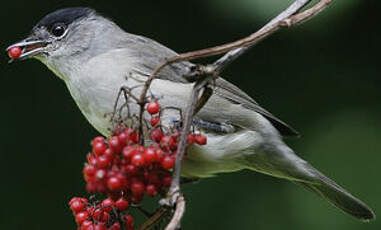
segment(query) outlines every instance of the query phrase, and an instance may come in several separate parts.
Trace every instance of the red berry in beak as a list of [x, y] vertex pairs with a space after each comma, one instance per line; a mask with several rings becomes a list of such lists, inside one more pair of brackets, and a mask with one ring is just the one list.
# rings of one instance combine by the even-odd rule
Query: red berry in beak
[[16, 46], [15, 47], [11, 47], [8, 51], [8, 54], [10, 58], [15, 59], [16, 59], [20, 57], [22, 53], [22, 49], [20, 47]]

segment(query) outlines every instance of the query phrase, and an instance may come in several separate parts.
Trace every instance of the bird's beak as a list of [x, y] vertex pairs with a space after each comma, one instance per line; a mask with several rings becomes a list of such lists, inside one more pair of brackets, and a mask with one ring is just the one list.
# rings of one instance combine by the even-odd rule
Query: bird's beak
[[[44, 41], [40, 39], [32, 38], [28, 38], [9, 46], [6, 50], [8, 52], [11, 48], [16, 47], [20, 47], [21, 49], [21, 55], [16, 59], [19, 60], [23, 60], [37, 55], [43, 52], [45, 47], [51, 42]], [[12, 58], [11, 62], [13, 60]]]

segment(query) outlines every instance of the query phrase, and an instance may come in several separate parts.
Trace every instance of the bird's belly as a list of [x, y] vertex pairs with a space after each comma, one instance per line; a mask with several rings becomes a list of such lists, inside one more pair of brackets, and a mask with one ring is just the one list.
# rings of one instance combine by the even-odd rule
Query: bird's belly
[[[234, 133], [217, 134], [211, 133], [206, 133], [208, 140], [208, 144], [204, 146], [192, 146], [189, 150], [183, 164], [182, 175], [189, 177], [207, 177], [212, 176], [217, 173], [236, 171], [245, 167], [240, 163], [240, 159], [247, 154], [253, 154], [255, 151], [255, 146], [262, 142], [262, 138], [257, 132], [248, 130], [242, 130]], [[68, 84], [68, 88], [80, 109], [89, 122], [101, 133], [106, 136], [110, 134], [110, 129], [112, 126], [110, 115], [114, 109], [114, 104], [121, 86], [126, 85], [133, 87], [136, 82], [121, 82], [113, 87], [109, 85], [108, 88], [98, 87], [80, 87], [85, 90], [79, 91], [78, 84], [72, 85]], [[171, 87], [172, 82], [154, 81], [150, 91], [158, 98], [162, 108], [170, 106], [184, 109], [191, 89], [193, 85], [187, 84], [188, 85], [176, 84]], [[162, 119], [165, 122], [170, 122], [174, 119], [179, 119], [179, 115], [177, 111], [169, 110]], [[137, 105], [129, 107], [131, 114], [138, 114], [139, 107]], [[135, 96], [140, 95], [141, 89], [135, 89]], [[162, 84], [166, 84], [166, 91], [163, 95], [162, 89]], [[122, 97], [119, 105], [124, 104], [124, 98]]]
[[[91, 124], [95, 128], [101, 133], [106, 136], [110, 134], [110, 129], [112, 127], [111, 117], [114, 111], [118, 112], [121, 106], [125, 104], [125, 97], [121, 94], [115, 111], [114, 105], [120, 91], [121, 87], [126, 87], [133, 90], [132, 92], [134, 97], [139, 98], [142, 90], [142, 82], [129, 78], [127, 81], [125, 78], [115, 79], [114, 84], [100, 85], [99, 82], [90, 82], [92, 80], [71, 82], [67, 82], [67, 86], [77, 105], [83, 114]], [[162, 108], [175, 107], [184, 111], [189, 94], [192, 87], [192, 84], [176, 84], [169, 81], [154, 80], [149, 90], [150, 94], [159, 99], [159, 102]], [[167, 125], [180, 118], [180, 114], [178, 110], [166, 109], [162, 114], [161, 120], [162, 124]], [[129, 104], [129, 112], [131, 116], [139, 114], [139, 107], [136, 101], [130, 97]], [[127, 117], [127, 109], [125, 106], [121, 113], [121, 117]], [[166, 92], [162, 92], [164, 88]]]
[[254, 155], [258, 147], [262, 144], [263, 140], [261, 136], [256, 131], [242, 130], [239, 132], [221, 135], [210, 134], [206, 134], [208, 142], [206, 146], [199, 146], [195, 145], [189, 148], [183, 164], [182, 175], [188, 177], [209, 177], [215, 174], [225, 172], [230, 172], [240, 170], [247, 166], [244, 162], [247, 155]]

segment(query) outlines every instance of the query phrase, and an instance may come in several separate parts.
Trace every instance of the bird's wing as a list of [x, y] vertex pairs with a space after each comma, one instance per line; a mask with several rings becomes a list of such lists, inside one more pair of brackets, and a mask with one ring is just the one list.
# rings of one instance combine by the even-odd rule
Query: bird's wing
[[290, 126], [285, 123], [260, 106], [257, 102], [244, 92], [236, 86], [220, 77], [216, 81], [216, 87], [214, 92], [219, 96], [225, 98], [233, 103], [240, 104], [247, 109], [252, 110], [262, 115], [268, 119], [272, 124], [280, 133], [281, 135], [286, 136], [299, 136], [298, 132]]
[[[239, 104], [248, 109], [254, 111], [266, 117], [283, 136], [298, 136], [299, 134], [297, 131], [282, 121], [260, 106], [257, 102], [244, 92], [234, 85], [227, 81], [219, 77], [215, 82], [214, 94], [235, 104]], [[137, 57], [144, 56], [144, 58], [137, 58], [135, 65], [136, 66], [135, 71], [136, 73], [148, 76], [152, 73], [153, 69], [163, 62], [167, 58], [172, 57], [178, 54], [170, 49], [148, 38], [138, 36], [134, 37], [134, 42], [130, 42], [129, 47], [131, 52], [135, 52], [133, 55]], [[179, 63], [174, 63], [162, 69], [158, 77], [159, 78], [176, 82], [187, 83], [186, 79], [182, 77], [193, 64], [189, 62], [177, 62]], [[134, 50], [133, 46], [139, 43], [146, 43], [138, 45]], [[144, 62], [140, 61], [144, 59]]]

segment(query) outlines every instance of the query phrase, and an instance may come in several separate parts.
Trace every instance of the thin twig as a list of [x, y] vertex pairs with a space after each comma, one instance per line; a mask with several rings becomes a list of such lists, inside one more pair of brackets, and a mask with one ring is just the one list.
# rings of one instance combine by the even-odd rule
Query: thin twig
[[300, 13], [296, 14], [289, 18], [285, 20], [284, 21], [288, 27], [304, 22], [310, 19], [314, 16], [318, 14], [322, 11], [330, 4], [334, 1], [332, 0], [322, 0], [320, 1], [310, 8]]
[[264, 38], [270, 35], [279, 29], [281, 22], [287, 19], [296, 13], [312, 0], [297, 0], [290, 5], [290, 6], [269, 22], [258, 31], [243, 39], [240, 40], [245, 43], [250, 43], [247, 45], [243, 45], [238, 48], [232, 50], [227, 53], [222, 57], [213, 63], [214, 67], [215, 65], [216, 72], [220, 73], [227, 65], [237, 59], [241, 55], [254, 45]]
[[[169, 190], [169, 194], [173, 194], [179, 191], [180, 186], [180, 175], [181, 163], [183, 156], [185, 152], [187, 136], [190, 130], [192, 123], [194, 112], [195, 111], [198, 100], [198, 96], [200, 91], [201, 90], [203, 85], [199, 84], [196, 84], [193, 89], [190, 98], [190, 100], [186, 108], [183, 127], [181, 134], [180, 139], [178, 146], [178, 153], [176, 159], [175, 165], [175, 169], [173, 173], [173, 177], [170, 189]], [[203, 83], [204, 85], [204, 80]]]
[[159, 223], [160, 223], [163, 218], [163, 217], [167, 216], [170, 211], [169, 207], [163, 206], [156, 211], [154, 215], [149, 218], [145, 223], [138, 228], [138, 230], [149, 230], [153, 228]]

